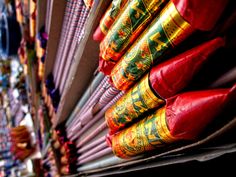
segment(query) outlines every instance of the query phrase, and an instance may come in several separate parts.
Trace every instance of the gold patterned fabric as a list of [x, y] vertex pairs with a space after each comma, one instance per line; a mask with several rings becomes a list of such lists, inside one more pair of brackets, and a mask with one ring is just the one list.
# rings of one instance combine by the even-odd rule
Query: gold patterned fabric
[[159, 106], [164, 103], [164, 100], [155, 95], [153, 91], [151, 89], [149, 85], [148, 73], [143, 79], [132, 88], [123, 96], [111, 107], [106, 111], [105, 116], [107, 124], [110, 129], [111, 132], [114, 133], [122, 129], [137, 119], [142, 117], [143, 114], [150, 110]]
[[121, 158], [127, 158], [138, 155], [151, 150], [162, 147], [169, 143], [173, 142], [177, 139], [170, 134], [166, 120], [165, 107], [164, 107], [156, 111], [155, 112], [144, 119], [136, 123], [130, 127], [120, 132], [112, 137], [112, 147], [113, 153], [117, 156]]
[[178, 12], [172, 2], [169, 2], [165, 7], [160, 14], [152, 23], [142, 34], [130, 48], [123, 56], [113, 69], [111, 73], [111, 77], [113, 84], [117, 89], [124, 90], [128, 89], [153, 65], [154, 61], [158, 59], [167, 49], [170, 49], [177, 45], [187, 37], [193, 32], [193, 28], [191, 28], [190, 24], [183, 19]]

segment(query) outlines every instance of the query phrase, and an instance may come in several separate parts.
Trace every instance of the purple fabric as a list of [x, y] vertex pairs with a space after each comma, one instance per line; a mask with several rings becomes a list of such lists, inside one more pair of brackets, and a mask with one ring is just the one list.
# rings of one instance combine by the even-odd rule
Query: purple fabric
[[[60, 60], [61, 60], [57, 74], [55, 83], [56, 85], [56, 87], [58, 87], [61, 80], [62, 73], [65, 71], [65, 67], [66, 63], [68, 60], [67, 56], [69, 51], [70, 51], [70, 47], [74, 37], [76, 28], [82, 11], [82, 9], [84, 5], [80, 0], [76, 0], [74, 4], [73, 3], [73, 8], [71, 12], [72, 14], [73, 15], [69, 17], [69, 25], [68, 23], [69, 28], [66, 32], [66, 37], [64, 41], [64, 45], [62, 51], [63, 49], [62, 55], [60, 55]], [[62, 92], [62, 90], [59, 91]]]
[[83, 15], [82, 14], [81, 18], [78, 25], [82, 27], [80, 28], [79, 29], [76, 33], [75, 35], [76, 39], [75, 40], [77, 41], [78, 45], [84, 36], [85, 29], [84, 27], [86, 22], [89, 15], [90, 9], [89, 9], [84, 6], [83, 7], [84, 12]]
[[112, 100], [120, 91], [121, 90], [119, 90], [112, 86], [113, 87], [111, 87], [107, 90], [106, 91], [99, 100], [98, 105], [100, 109], [102, 108]]
[[71, 140], [75, 140], [76, 139], [82, 134], [96, 122], [103, 117], [107, 109], [113, 105], [114, 103], [118, 101], [121, 96], [123, 96], [123, 94], [125, 93], [121, 92], [112, 100], [100, 111], [93, 117], [93, 119], [80, 130], [79, 129], [75, 129], [73, 132], [71, 131], [73, 135], [72, 137], [71, 135]]
[[91, 155], [96, 153], [108, 147], [107, 143], [106, 142], [105, 140], [104, 142], [95, 147], [89, 151], [79, 156], [78, 160], [80, 161], [83, 160], [83, 159], [88, 157], [91, 156]]
[[[88, 9], [83, 5], [81, 11], [79, 19], [77, 24], [76, 27], [72, 42], [71, 46], [70, 47], [68, 55], [67, 60], [63, 74], [60, 85], [60, 89], [63, 93], [64, 88], [65, 90], [66, 81], [69, 75], [70, 68], [72, 65], [74, 58], [74, 56], [76, 52], [77, 46], [80, 41], [84, 35], [83, 28], [84, 30], [85, 23], [88, 17], [90, 10]], [[77, 37], [80, 36], [80, 38]]]
[[93, 107], [91, 107], [87, 110], [88, 111], [84, 113], [80, 118], [81, 125], [83, 126], [87, 123], [92, 119], [94, 115], [93, 114]]
[[64, 46], [65, 46], [65, 41], [67, 30], [68, 32], [69, 24], [68, 26], [69, 20], [72, 14], [71, 11], [73, 11], [73, 6], [75, 1], [71, 0], [73, 1], [68, 0], [66, 6], [63, 22], [62, 29], [61, 33], [60, 38], [59, 44], [56, 57], [54, 66], [53, 70], [53, 74], [54, 78], [58, 76], [57, 75], [59, 67], [61, 60], [61, 58]]
[[97, 153], [95, 153], [95, 154], [83, 159], [82, 159], [80, 162], [78, 158], [77, 162], [78, 161], [77, 165], [79, 165], [92, 161], [104, 156], [109, 154], [112, 153], [112, 149], [110, 147], [106, 147], [108, 148], [102, 150]]
[[85, 110], [88, 106], [88, 104], [92, 104], [91, 103], [94, 99], [98, 99], [96, 95], [100, 94], [100, 92], [103, 93], [102, 90], [101, 90], [105, 83], [108, 81], [109, 77], [107, 75], [101, 82], [101, 83], [93, 93], [83, 107], [81, 108], [80, 112], [79, 112], [71, 123], [69, 126], [68, 124], [67, 131], [69, 137], [72, 136], [73, 136], [74, 132], [70, 130], [72, 129], [76, 129], [74, 128], [78, 127], [79, 122], [80, 120], [80, 116]]
[[84, 153], [84, 152], [89, 150], [102, 143], [106, 141], [106, 136], [104, 136], [96, 140], [91, 143], [80, 148], [77, 152], [80, 154], [80, 153]]
[[107, 128], [107, 126], [106, 122], [104, 122], [99, 126], [91, 133], [77, 144], [77, 148], [81, 147], [82, 146], [93, 138], [97, 136], [95, 135], [97, 135], [102, 131]]
[[99, 99], [104, 93], [111, 85], [109, 81], [109, 77], [106, 77], [106, 80], [104, 84], [102, 84], [102, 86], [98, 92], [94, 97], [91, 97], [91, 99], [88, 103], [84, 108], [83, 110], [83, 107], [80, 113], [81, 114], [85, 113], [85, 111], [87, 111], [89, 107], [90, 107], [96, 104]]

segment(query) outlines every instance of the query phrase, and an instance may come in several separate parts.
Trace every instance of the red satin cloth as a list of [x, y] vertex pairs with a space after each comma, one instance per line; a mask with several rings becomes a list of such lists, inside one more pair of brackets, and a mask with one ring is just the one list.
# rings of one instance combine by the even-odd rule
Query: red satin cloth
[[151, 70], [149, 78], [151, 86], [156, 92], [158, 94], [163, 98], [168, 98], [174, 95], [185, 87], [192, 79], [206, 59], [220, 47], [224, 46], [225, 42], [224, 38], [219, 37], [212, 40], [208, 41], [173, 58], [172, 59], [158, 65]]
[[98, 26], [93, 35], [93, 40], [100, 42], [102, 41], [105, 36], [105, 35], [101, 30], [100, 26]]
[[172, 1], [183, 18], [191, 24], [191, 26], [197, 29], [201, 30], [208, 31], [212, 29], [223, 12], [228, 2], [228, 0], [172, 0]]
[[233, 96], [235, 100], [236, 90], [236, 83], [232, 89], [219, 89], [204, 91], [189, 92], [177, 95], [173, 97], [166, 100], [166, 118], [167, 122], [171, 135], [179, 139], [191, 140], [196, 138], [201, 132], [212, 120], [216, 116], [220, 113], [227, 102], [229, 101]]
[[111, 71], [115, 65], [117, 63], [109, 62], [111, 61], [106, 61], [101, 58], [99, 58], [99, 71], [105, 74], [106, 75], [110, 75]]

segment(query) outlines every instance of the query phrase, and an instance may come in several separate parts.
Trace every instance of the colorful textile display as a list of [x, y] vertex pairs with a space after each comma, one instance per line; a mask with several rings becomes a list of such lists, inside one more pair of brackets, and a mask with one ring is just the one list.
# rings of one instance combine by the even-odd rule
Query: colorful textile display
[[[100, 56], [103, 60], [116, 63], [126, 51], [128, 48], [140, 34], [146, 27], [147, 25], [155, 16], [160, 10], [162, 5], [163, 5], [164, 1], [159, 1], [153, 0], [149, 1], [141, 0], [134, 0], [129, 2], [127, 6], [116, 21], [116, 22], [109, 31], [104, 39], [100, 45]], [[104, 71], [104, 69], [100, 68], [101, 71], [105, 73], [109, 73], [109, 71]]]
[[102, 41], [105, 36], [112, 25], [120, 13], [121, 11], [122, 13], [123, 8], [126, 4], [128, 0], [113, 0], [112, 2], [107, 9], [105, 13], [100, 21], [100, 23], [95, 32], [93, 35], [93, 39], [96, 41]]
[[142, 120], [133, 125], [117, 134], [112, 137], [112, 148], [115, 155], [121, 158], [127, 158], [158, 148], [162, 147], [174, 142], [184, 140], [195, 140], [208, 124], [219, 114], [222, 109], [229, 101], [229, 99], [235, 99], [236, 93], [236, 85], [231, 89], [220, 89], [200, 91], [190, 92], [183, 93], [170, 98], [166, 100], [166, 106], [159, 109]]
[[212, 40], [208, 41], [169, 60], [151, 69], [150, 73], [143, 77], [141, 81], [139, 82], [133, 87], [117, 102], [110, 108], [106, 111], [105, 116], [107, 124], [110, 129], [111, 134], [115, 133], [130, 124], [130, 123], [143, 116], [143, 114], [150, 110], [158, 107], [164, 104], [164, 99], [168, 98], [174, 95], [188, 85], [193, 77], [195, 75], [206, 59], [220, 47], [224, 46], [224, 39], [219, 37]]
[[87, 88], [85, 92], [75, 107], [75, 108], [70, 116], [67, 121], [66, 124], [67, 128], [70, 124], [73, 124], [73, 120], [74, 120], [76, 116], [79, 112], [83, 106], [89, 99], [92, 95], [93, 93], [97, 88], [101, 82], [104, 78], [104, 76], [101, 72], [99, 73], [98, 73], [90, 84], [88, 88]]
[[165, 7], [160, 14], [152, 23], [142, 34], [136, 41], [134, 44], [126, 53], [116, 65], [113, 69], [111, 73], [111, 78], [113, 83], [116, 88], [122, 90], [126, 90], [133, 84], [150, 68], [154, 61], [164, 53], [164, 51], [173, 47], [181, 42], [193, 32], [193, 29], [189, 23], [182, 18], [172, 2], [169, 2]]
[[123, 128], [128, 125], [133, 121], [149, 110], [164, 104], [164, 100], [162, 99], [154, 93], [149, 85], [149, 81], [148, 76], [147, 74], [140, 82], [131, 89], [122, 97], [110, 108], [106, 111], [105, 116], [108, 127], [109, 127], [112, 134]]
[[[164, 52], [168, 49], [170, 49], [180, 43], [190, 35], [194, 31], [199, 28], [193, 28], [190, 23], [185, 20], [185, 16], [183, 18], [172, 2], [169, 2], [165, 7], [160, 14], [137, 40], [116, 65], [113, 69], [111, 73], [111, 78], [115, 87], [121, 90], [126, 90], [139, 79]], [[218, 19], [217, 17], [219, 17], [218, 12], [213, 11], [215, 14], [215, 18], [211, 18], [213, 25]], [[216, 6], [222, 5], [222, 8], [224, 8], [225, 3], [216, 2], [218, 3], [213, 5]], [[187, 1], [186, 4], [186, 8], [192, 4]], [[200, 8], [206, 8], [201, 5]], [[207, 16], [204, 17], [207, 18]]]

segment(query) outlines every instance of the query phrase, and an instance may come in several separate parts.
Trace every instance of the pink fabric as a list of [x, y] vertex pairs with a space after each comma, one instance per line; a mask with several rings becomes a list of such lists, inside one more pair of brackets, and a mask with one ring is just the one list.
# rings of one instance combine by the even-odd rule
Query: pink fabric
[[104, 141], [104, 142], [95, 147], [89, 151], [79, 156], [78, 160], [80, 161], [92, 155], [93, 154], [94, 154], [108, 147], [108, 146], [105, 140]]
[[104, 122], [99, 126], [95, 129], [95, 130], [82, 140], [78, 143], [76, 147], [78, 148], [82, 146], [93, 138], [97, 136], [95, 135], [97, 135], [102, 131], [107, 128], [108, 128], [106, 122]]
[[106, 141], [106, 137], [104, 136], [96, 140], [91, 143], [80, 148], [77, 152], [80, 154], [80, 153], [84, 153], [84, 152], [89, 150], [100, 144], [105, 141]]
[[99, 158], [109, 154], [112, 153], [112, 149], [109, 147], [99, 152], [84, 159], [80, 161], [78, 160], [77, 166], [78, 165], [79, 165], [90, 162], [91, 161], [95, 160]]

